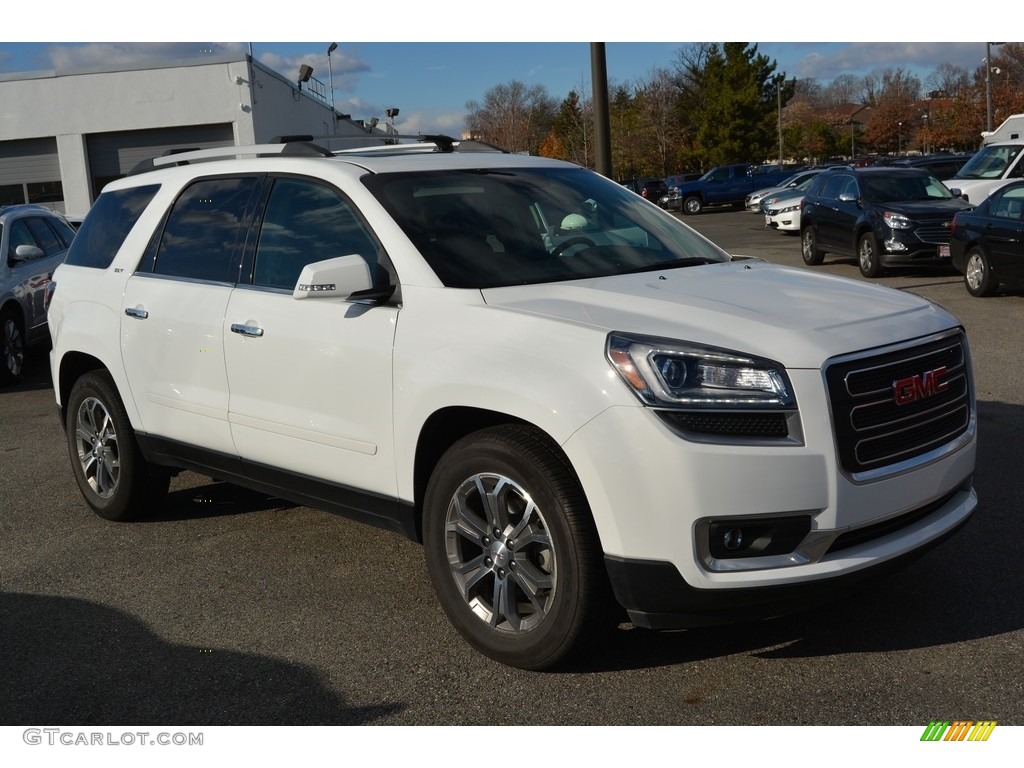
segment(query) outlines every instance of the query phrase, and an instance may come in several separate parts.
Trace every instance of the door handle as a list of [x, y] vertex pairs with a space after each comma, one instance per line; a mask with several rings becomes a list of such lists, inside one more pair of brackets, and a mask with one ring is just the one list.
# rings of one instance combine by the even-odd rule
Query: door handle
[[230, 330], [234, 333], [249, 337], [262, 337], [264, 332], [262, 328], [255, 326], [238, 323], [235, 323], [230, 326]]
[[148, 318], [148, 311], [140, 308], [128, 307], [123, 311], [127, 316], [136, 318], [140, 319], [144, 319]]

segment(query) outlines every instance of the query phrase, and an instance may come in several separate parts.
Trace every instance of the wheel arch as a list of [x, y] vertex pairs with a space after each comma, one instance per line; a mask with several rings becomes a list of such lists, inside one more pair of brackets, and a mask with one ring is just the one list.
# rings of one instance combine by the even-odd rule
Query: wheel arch
[[422, 542], [423, 530], [423, 503], [430, 478], [441, 457], [449, 447], [465, 436], [484, 429], [503, 425], [518, 426], [531, 431], [548, 445], [550, 449], [562, 457], [585, 497], [582, 484], [565, 452], [547, 432], [534, 424], [509, 414], [476, 407], [462, 406], [449, 406], [436, 411], [424, 422], [417, 441], [414, 463], [414, 496], [416, 533], [418, 540]]
[[58, 394], [58, 401], [62, 424], [66, 424], [68, 403], [71, 391], [76, 381], [89, 371], [100, 370], [109, 371], [102, 361], [91, 355], [81, 352], [68, 352], [60, 360], [58, 373], [54, 384]]

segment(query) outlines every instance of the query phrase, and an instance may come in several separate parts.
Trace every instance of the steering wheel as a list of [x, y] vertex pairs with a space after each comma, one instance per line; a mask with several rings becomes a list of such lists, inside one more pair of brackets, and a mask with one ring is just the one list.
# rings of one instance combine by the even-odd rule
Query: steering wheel
[[586, 237], [580, 236], [576, 236], [566, 239], [555, 246], [550, 255], [550, 256], [555, 257], [559, 256], [565, 251], [572, 247], [581, 245], [589, 247], [596, 247], [596, 243]]

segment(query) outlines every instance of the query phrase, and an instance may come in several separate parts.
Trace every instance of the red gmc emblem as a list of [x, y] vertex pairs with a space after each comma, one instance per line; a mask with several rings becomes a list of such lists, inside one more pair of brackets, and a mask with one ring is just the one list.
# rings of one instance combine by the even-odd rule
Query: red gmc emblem
[[902, 406], [933, 396], [948, 390], [949, 384], [944, 379], [948, 369], [944, 366], [924, 373], [899, 380], [893, 382], [893, 390], [895, 403]]

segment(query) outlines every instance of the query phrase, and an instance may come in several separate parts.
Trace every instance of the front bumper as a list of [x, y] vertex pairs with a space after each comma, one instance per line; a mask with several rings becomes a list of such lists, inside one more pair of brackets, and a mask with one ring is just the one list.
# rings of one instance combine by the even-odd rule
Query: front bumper
[[[822, 579], [770, 586], [741, 588], [727, 590], [694, 588], [683, 579], [677, 568], [668, 562], [624, 558], [606, 555], [605, 563], [616, 599], [625, 608], [632, 623], [639, 627], [654, 629], [676, 629], [715, 625], [762, 619], [799, 612], [838, 600], [874, 580], [898, 571], [950, 537], [968, 522], [976, 503], [976, 497], [969, 484], [948, 501], [961, 512], [951, 518], [952, 523], [942, 532], [918, 546], [890, 559], [877, 561], [865, 567]], [[946, 504], [926, 518], [937, 520], [950, 517]], [[919, 536], [920, 526], [909, 535]]]
[[[789, 371], [800, 406], [797, 433], [785, 439], [716, 441], [682, 435], [645, 407], [610, 408], [576, 433], [565, 445], [593, 511], [616, 596], [637, 625], [653, 627], [688, 626], [783, 614], [828, 599], [841, 586], [893, 569], [944, 539], [968, 520], [978, 502], [972, 484], [976, 444], [973, 425], [955, 449], [868, 479], [847, 476], [839, 467], [826, 397], [819, 371]], [[723, 561], [708, 557], [710, 522], [786, 519], [801, 516], [811, 521], [808, 536], [790, 555]]]

